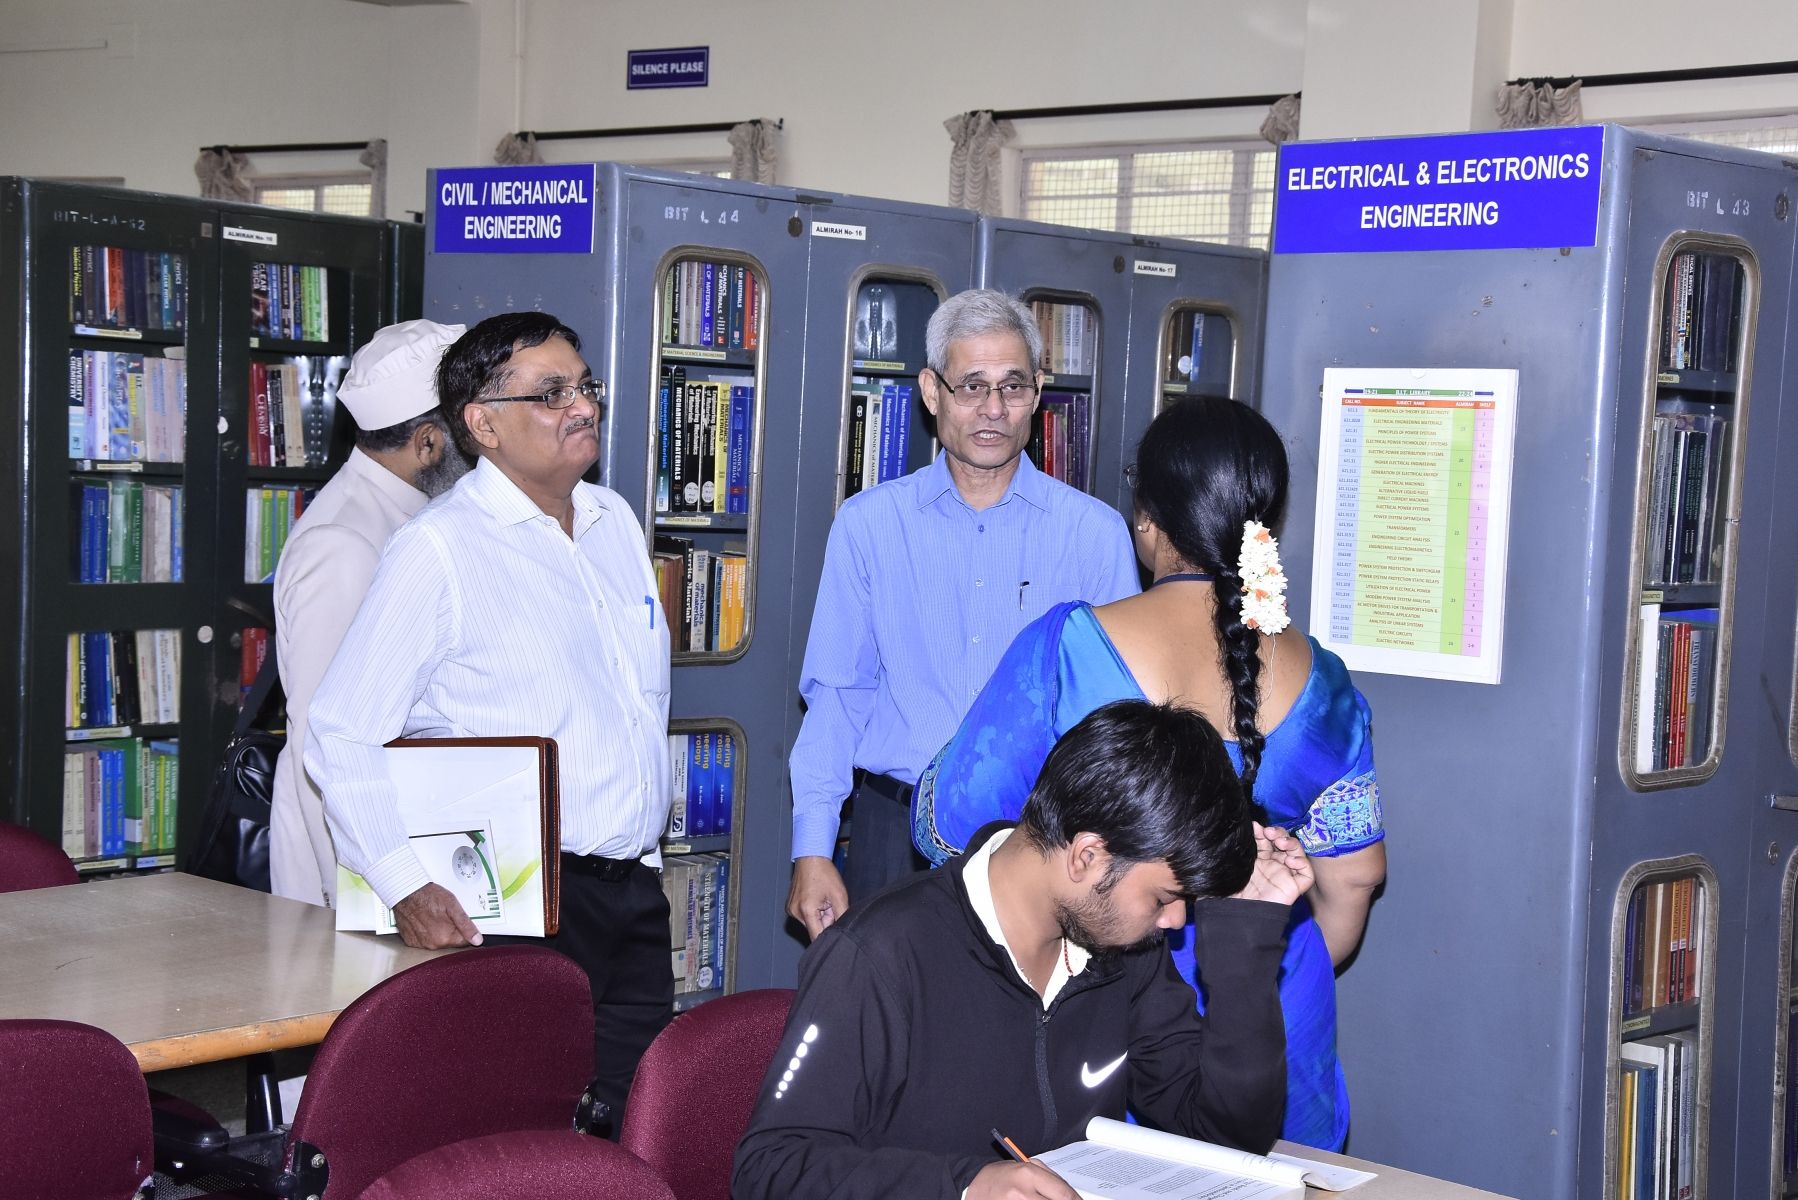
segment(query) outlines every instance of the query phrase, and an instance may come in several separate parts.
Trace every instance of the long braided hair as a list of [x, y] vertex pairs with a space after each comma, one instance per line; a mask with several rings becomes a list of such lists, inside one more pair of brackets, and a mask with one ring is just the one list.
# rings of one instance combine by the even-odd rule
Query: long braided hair
[[1215, 615], [1223, 672], [1232, 696], [1230, 727], [1238, 743], [1244, 766], [1241, 782], [1251, 798], [1266, 739], [1257, 724], [1260, 701], [1259, 634], [1241, 621], [1242, 581], [1238, 568], [1245, 522], [1253, 519], [1272, 529], [1282, 518], [1287, 496], [1288, 463], [1280, 436], [1263, 416], [1236, 400], [1214, 397], [1191, 397], [1170, 405], [1147, 428], [1136, 451], [1136, 510], [1155, 522], [1187, 565], [1213, 576], [1216, 596]]

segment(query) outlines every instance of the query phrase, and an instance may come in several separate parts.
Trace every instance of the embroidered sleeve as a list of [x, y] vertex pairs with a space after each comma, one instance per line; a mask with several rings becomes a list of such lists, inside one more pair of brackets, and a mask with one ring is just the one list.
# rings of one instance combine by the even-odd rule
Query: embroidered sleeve
[[1308, 854], [1329, 856], [1340, 855], [1370, 845], [1384, 838], [1383, 820], [1377, 781], [1374, 771], [1370, 769], [1365, 772], [1339, 781], [1327, 788], [1311, 806], [1306, 824], [1294, 831]]

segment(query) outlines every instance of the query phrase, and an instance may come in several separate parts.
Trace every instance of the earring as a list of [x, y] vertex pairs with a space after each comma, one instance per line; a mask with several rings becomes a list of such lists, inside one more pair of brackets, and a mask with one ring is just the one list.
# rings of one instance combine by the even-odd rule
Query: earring
[[1145, 523], [1137, 523], [1134, 528], [1139, 533], [1146, 533], [1148, 530], [1148, 525]]

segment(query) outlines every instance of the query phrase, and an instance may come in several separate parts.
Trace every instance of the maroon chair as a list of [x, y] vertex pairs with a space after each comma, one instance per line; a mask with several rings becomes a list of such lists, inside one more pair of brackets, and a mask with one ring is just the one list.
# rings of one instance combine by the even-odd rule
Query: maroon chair
[[60, 1020], [0, 1019], [0, 1195], [12, 1200], [129, 1200], [150, 1182], [154, 1167], [151, 1110], [143, 1074], [131, 1053], [115, 1036], [88, 1025]]
[[34, 889], [78, 883], [79, 876], [70, 858], [59, 846], [20, 826], [0, 821], [0, 893]]
[[361, 1200], [491, 1200], [502, 1197], [529, 1197], [533, 1200], [675, 1200], [674, 1193], [652, 1168], [614, 1143], [572, 1131], [529, 1131], [484, 1136], [458, 1142], [418, 1155], [381, 1177], [361, 1194]]
[[657, 1170], [679, 1200], [729, 1200], [734, 1152], [748, 1125], [767, 1070], [778, 1050], [794, 994], [791, 989], [767, 989], [738, 993], [713, 1000], [675, 1018], [652, 1043], [639, 1066], [626, 1105], [619, 1144]]
[[[566, 956], [539, 946], [510, 945], [463, 951], [424, 962], [383, 981], [346, 1007], [328, 1031], [313, 1060], [275, 1169], [258, 1167], [253, 1158], [192, 1154], [183, 1159], [190, 1174], [238, 1179], [256, 1193], [342, 1200], [356, 1196], [387, 1171], [428, 1150], [484, 1135], [526, 1130], [572, 1131], [592, 1072], [594, 1031], [590, 984], [585, 973]], [[164, 1143], [163, 1158], [177, 1158]]]

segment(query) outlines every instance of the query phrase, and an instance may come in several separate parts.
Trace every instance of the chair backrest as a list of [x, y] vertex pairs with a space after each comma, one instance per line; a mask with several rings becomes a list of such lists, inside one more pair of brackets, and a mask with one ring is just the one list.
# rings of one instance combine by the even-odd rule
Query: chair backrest
[[496, 1197], [528, 1196], [535, 1200], [675, 1200], [667, 1184], [645, 1163], [609, 1141], [568, 1130], [555, 1132], [533, 1131], [490, 1135], [458, 1142], [421, 1154], [382, 1176], [361, 1194], [360, 1200], [491, 1200]]
[[79, 876], [70, 858], [59, 846], [20, 826], [0, 821], [0, 893], [79, 883]]
[[676, 1017], [654, 1040], [639, 1066], [627, 1102], [619, 1144], [655, 1168], [680, 1200], [729, 1200], [733, 1155], [749, 1123], [765, 1075], [781, 1041], [794, 993], [789, 989], [767, 989], [738, 993], [713, 1000]]
[[569, 1130], [592, 1070], [594, 1030], [590, 984], [585, 973], [566, 956], [539, 946], [511, 945], [468, 950], [431, 960], [386, 979], [347, 1007], [328, 1031], [313, 1062], [289, 1132], [289, 1159], [301, 1141], [323, 1153], [328, 1166], [327, 1197], [351, 1199], [380, 1175], [420, 1153], [472, 1137], [518, 1130]]
[[113, 1035], [89, 1025], [59, 1020], [0, 1020], [0, 1195], [13, 1200], [130, 1200], [154, 1172], [153, 1132], [148, 1092], [141, 1070], [129, 1050]]

